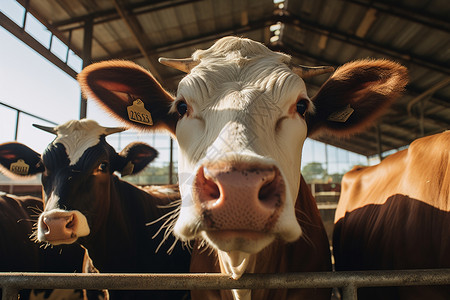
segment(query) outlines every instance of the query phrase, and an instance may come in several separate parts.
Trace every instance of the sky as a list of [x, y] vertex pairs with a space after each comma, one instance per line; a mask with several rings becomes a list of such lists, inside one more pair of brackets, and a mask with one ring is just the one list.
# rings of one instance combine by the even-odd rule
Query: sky
[[[59, 124], [63, 123], [69, 120], [79, 118], [80, 104], [80, 90], [77, 81], [55, 66], [0, 26], [0, 102]], [[329, 173], [348, 171], [354, 164], [367, 164], [367, 158], [353, 153], [317, 142], [308, 139], [305, 143], [303, 154], [303, 165], [315, 161], [325, 164], [325, 149], [327, 149]], [[18, 141], [27, 145], [36, 151], [41, 153], [52, 140], [54, 136], [30, 126], [34, 123], [49, 126], [53, 125], [20, 113], [18, 136]], [[133, 140], [145, 141], [160, 151], [160, 157], [154, 165], [161, 165], [168, 160], [169, 136], [141, 134], [135, 132], [123, 134], [120, 138], [116, 135], [111, 135], [108, 140], [116, 150], [120, 150]], [[17, 112], [13, 110], [0, 105], [0, 143], [13, 141], [15, 129]], [[28, 15], [25, 30], [48, 48], [50, 41], [50, 32], [32, 16]], [[15, 0], [0, 0], [0, 11], [18, 24], [22, 25], [24, 9]], [[88, 101], [87, 117], [95, 120], [103, 126], [120, 126], [120, 124], [97, 107], [92, 101]], [[54, 37], [51, 51], [63, 60], [65, 59], [67, 47]], [[81, 70], [82, 60], [70, 51], [68, 65], [78, 72]]]

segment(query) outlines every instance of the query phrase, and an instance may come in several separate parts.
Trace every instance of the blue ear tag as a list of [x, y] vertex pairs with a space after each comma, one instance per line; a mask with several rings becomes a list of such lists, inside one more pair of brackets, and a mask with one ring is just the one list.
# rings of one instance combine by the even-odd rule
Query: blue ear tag
[[337, 111], [334, 112], [328, 116], [327, 120], [336, 122], [340, 122], [343, 123], [347, 121], [349, 117], [353, 114], [354, 110], [354, 109], [350, 107], [350, 104], [348, 104], [344, 109]]
[[16, 163], [12, 163], [10, 166], [10, 171], [15, 174], [20, 175], [28, 175], [29, 169], [29, 165], [25, 163], [25, 161], [21, 159], [19, 159]]
[[144, 103], [139, 99], [138, 99], [134, 101], [132, 105], [127, 107], [128, 114], [129, 120], [139, 123], [151, 126], [153, 125], [153, 121], [151, 115], [149, 111], [145, 109]]

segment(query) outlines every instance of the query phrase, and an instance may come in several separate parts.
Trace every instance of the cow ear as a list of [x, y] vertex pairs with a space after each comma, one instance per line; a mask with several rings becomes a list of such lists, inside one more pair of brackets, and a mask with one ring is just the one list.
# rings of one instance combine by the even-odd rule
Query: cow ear
[[169, 113], [170, 106], [173, 101], [173, 98], [148, 71], [132, 62], [128, 61], [112, 60], [92, 64], [85, 68], [77, 77], [79, 83], [82, 91], [86, 98], [94, 99], [101, 106], [115, 117], [126, 124], [141, 130], [151, 130], [162, 129], [167, 130], [174, 135], [176, 123], [178, 119], [178, 115], [173, 113]]
[[121, 168], [117, 171], [120, 171], [122, 176], [136, 174], [141, 171], [152, 161], [157, 157], [158, 153], [154, 148], [144, 143], [135, 142], [130, 144], [123, 149], [118, 155], [123, 159]]
[[45, 170], [44, 166], [41, 159], [41, 155], [33, 150], [27, 146], [20, 143], [14, 142], [6, 143], [0, 145], [0, 170], [7, 176], [13, 178], [17, 178], [31, 176], [41, 173]]
[[308, 137], [322, 130], [330, 132], [336, 135], [348, 135], [362, 130], [373, 123], [375, 119], [383, 113], [396, 98], [400, 96], [408, 81], [407, 71], [406, 68], [395, 62], [384, 60], [371, 60], [367, 59], [348, 63], [337, 69], [335, 73], [324, 83], [317, 94], [312, 100], [315, 106], [315, 113], [307, 115], [306, 119], [308, 126]]

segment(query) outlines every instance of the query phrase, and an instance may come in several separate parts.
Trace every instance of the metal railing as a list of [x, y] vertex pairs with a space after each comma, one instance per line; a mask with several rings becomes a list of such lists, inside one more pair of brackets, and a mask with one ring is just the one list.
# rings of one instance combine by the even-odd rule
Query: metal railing
[[2, 102], [0, 102], [0, 105], [16, 111], [16, 118], [15, 127], [14, 140], [18, 141], [17, 140], [19, 127], [20, 114], [24, 114], [45, 122], [55, 125], [57, 125], [57, 123], [30, 113], [19, 109]]
[[208, 289], [241, 289], [316, 288], [343, 288], [343, 300], [357, 300], [357, 289], [361, 287], [402, 286], [450, 285], [450, 269], [424, 269], [422, 270], [367, 271], [296, 273], [266, 274], [244, 274], [240, 279], [236, 280], [227, 275], [219, 274], [199, 274], [195, 273], [187, 274], [82, 274], [38, 273], [0, 273], [0, 286], [2, 290], [3, 300], [17, 300], [18, 290], [25, 289], [81, 289], [98, 290], [102, 289], [121, 290], [185, 290]]

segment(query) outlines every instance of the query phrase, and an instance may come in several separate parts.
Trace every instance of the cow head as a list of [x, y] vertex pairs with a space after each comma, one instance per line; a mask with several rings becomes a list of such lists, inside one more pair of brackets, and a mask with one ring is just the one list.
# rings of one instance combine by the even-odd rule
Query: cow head
[[[140, 171], [157, 156], [157, 151], [144, 143], [132, 143], [118, 153], [106, 142], [105, 138], [108, 134], [123, 131], [123, 128], [106, 128], [98, 125], [95, 121], [83, 119], [79, 121], [75, 120], [53, 128], [37, 126], [56, 135], [55, 140], [49, 144], [42, 156], [23, 144], [17, 143], [7, 143], [0, 146], [0, 162], [7, 174], [26, 176], [42, 173], [43, 194], [45, 202], [44, 209], [39, 218], [36, 237], [39, 241], [46, 242], [56, 245], [73, 243], [79, 238], [94, 233], [103, 223], [110, 204], [110, 188], [115, 170], [125, 175], [133, 174]], [[17, 162], [27, 166], [27, 172], [18, 172]]]
[[[298, 239], [302, 232], [295, 216], [294, 206], [299, 190], [302, 146], [307, 136], [325, 129], [341, 136], [359, 130], [368, 124], [400, 94], [407, 81], [405, 68], [393, 62], [382, 60], [365, 60], [350, 63], [339, 68], [313, 99], [308, 96], [303, 77], [331, 70], [324, 67], [312, 70], [290, 66], [290, 56], [270, 50], [260, 43], [246, 39], [227, 37], [218, 41], [209, 49], [196, 51], [189, 60], [160, 59], [163, 63], [188, 73], [180, 82], [176, 96], [167, 93], [149, 72], [131, 62], [121, 61], [109, 61], [93, 64], [82, 71], [78, 78], [85, 95], [98, 101], [104, 108], [129, 125], [145, 130], [167, 130], [177, 139], [179, 146], [178, 170], [182, 202], [181, 210], [174, 229], [175, 235], [184, 240], [201, 238], [218, 251], [223, 263], [237, 277], [244, 272], [250, 257], [278, 238], [289, 242]], [[152, 124], [136, 120], [130, 112], [137, 103], [144, 108]]]

